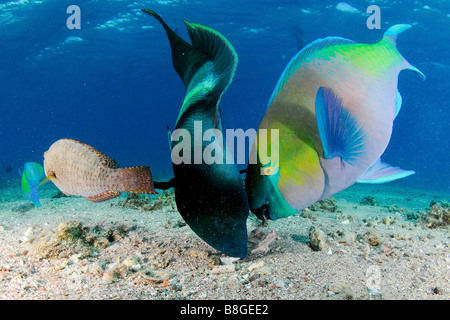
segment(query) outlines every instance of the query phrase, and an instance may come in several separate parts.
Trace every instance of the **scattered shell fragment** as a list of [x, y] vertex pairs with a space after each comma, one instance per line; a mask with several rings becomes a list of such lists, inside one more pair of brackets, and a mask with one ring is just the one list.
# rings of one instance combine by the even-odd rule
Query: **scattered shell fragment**
[[318, 228], [314, 227], [311, 227], [309, 234], [310, 240], [310, 244], [311, 248], [315, 251], [320, 251], [324, 250], [328, 248], [328, 246], [326, 242], [326, 236], [323, 231]]
[[241, 258], [233, 257], [220, 257], [220, 262], [224, 265], [230, 265], [239, 260]]
[[219, 274], [230, 273], [235, 271], [235, 266], [231, 264], [232, 265], [224, 265], [214, 266], [210, 273], [213, 274]]
[[264, 261], [260, 261], [253, 263], [246, 269], [250, 272], [254, 271], [255, 269], [259, 269], [263, 267], [264, 267]]

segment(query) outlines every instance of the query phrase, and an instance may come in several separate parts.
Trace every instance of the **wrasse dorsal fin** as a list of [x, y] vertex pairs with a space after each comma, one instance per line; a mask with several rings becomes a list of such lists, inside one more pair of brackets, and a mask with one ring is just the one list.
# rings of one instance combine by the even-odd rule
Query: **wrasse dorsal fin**
[[104, 167], [108, 168], [115, 169], [119, 167], [119, 165], [116, 160], [115, 160], [102, 152], [91, 146], [82, 142], [72, 139], [61, 139], [63, 140], [70, 141], [77, 144], [81, 145], [95, 155], [100, 161]]

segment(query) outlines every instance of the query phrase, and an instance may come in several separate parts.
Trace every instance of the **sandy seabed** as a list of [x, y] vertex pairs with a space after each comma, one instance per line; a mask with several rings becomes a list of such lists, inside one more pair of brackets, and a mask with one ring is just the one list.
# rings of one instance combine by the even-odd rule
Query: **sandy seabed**
[[41, 190], [41, 208], [31, 206], [22, 194], [17, 181], [3, 181], [0, 191], [0, 299], [81, 299], [220, 300], [249, 299], [253, 300], [354, 299], [435, 299], [444, 300], [450, 298], [450, 236], [448, 227], [429, 228], [419, 219], [414, 220], [415, 213], [424, 214], [432, 201], [448, 203], [449, 194], [411, 189], [400, 190], [399, 185], [356, 185], [334, 196], [336, 202], [304, 211], [288, 218], [268, 222], [264, 227], [256, 218], [250, 217], [247, 222], [248, 232], [252, 234], [250, 249], [256, 249], [244, 260], [229, 259], [198, 238], [184, 222], [179, 213], [170, 206], [170, 194], [161, 197], [160, 205], [128, 205], [127, 195], [105, 202], [95, 204], [78, 197], [56, 197], [58, 190], [50, 183]]

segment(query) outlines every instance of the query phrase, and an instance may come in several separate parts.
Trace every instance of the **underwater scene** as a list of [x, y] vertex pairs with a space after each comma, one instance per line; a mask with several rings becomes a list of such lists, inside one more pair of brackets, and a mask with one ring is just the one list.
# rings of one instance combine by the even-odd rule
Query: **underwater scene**
[[[450, 300], [450, 98], [449, 83], [450, 61], [450, 1], [441, 0], [415, 1], [209, 0], [97, 1], [17, 0], [0, 2], [0, 89], [2, 93], [0, 127], [0, 300], [254, 300]], [[218, 310], [180, 304], [174, 312], [181, 315], [268, 314], [265, 308], [254, 309], [250, 303], [244, 308]]]

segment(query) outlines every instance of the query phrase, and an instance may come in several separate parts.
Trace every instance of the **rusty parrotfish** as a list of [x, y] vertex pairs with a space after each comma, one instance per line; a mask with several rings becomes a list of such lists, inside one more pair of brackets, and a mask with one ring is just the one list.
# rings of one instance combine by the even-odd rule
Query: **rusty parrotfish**
[[420, 71], [405, 60], [396, 47], [397, 35], [412, 26], [402, 24], [390, 27], [380, 41], [374, 44], [362, 44], [339, 37], [329, 37], [314, 41], [299, 52], [290, 62], [282, 74], [269, 101], [267, 111], [259, 127], [258, 138], [261, 129], [279, 129], [279, 140], [277, 145], [266, 142], [273, 151], [278, 151], [278, 159], [258, 159], [257, 164], [249, 164], [246, 180], [246, 188], [251, 210], [261, 217], [276, 219], [288, 216], [320, 200], [328, 197], [358, 182], [367, 183], [382, 183], [405, 177], [415, 172], [384, 164], [380, 159], [390, 140], [394, 120], [401, 107], [402, 98], [397, 89], [398, 76], [401, 70], [410, 69], [425, 77]]
[[48, 180], [50, 180], [65, 194], [71, 196], [81, 196], [92, 202], [99, 202], [111, 199], [119, 196], [121, 191], [126, 192], [152, 194], [157, 194], [153, 187], [152, 175], [149, 167], [139, 166], [140, 167], [119, 168], [115, 160], [92, 147], [86, 144], [70, 139], [62, 139], [57, 141], [50, 146], [49, 150], [44, 153], [44, 170]]

